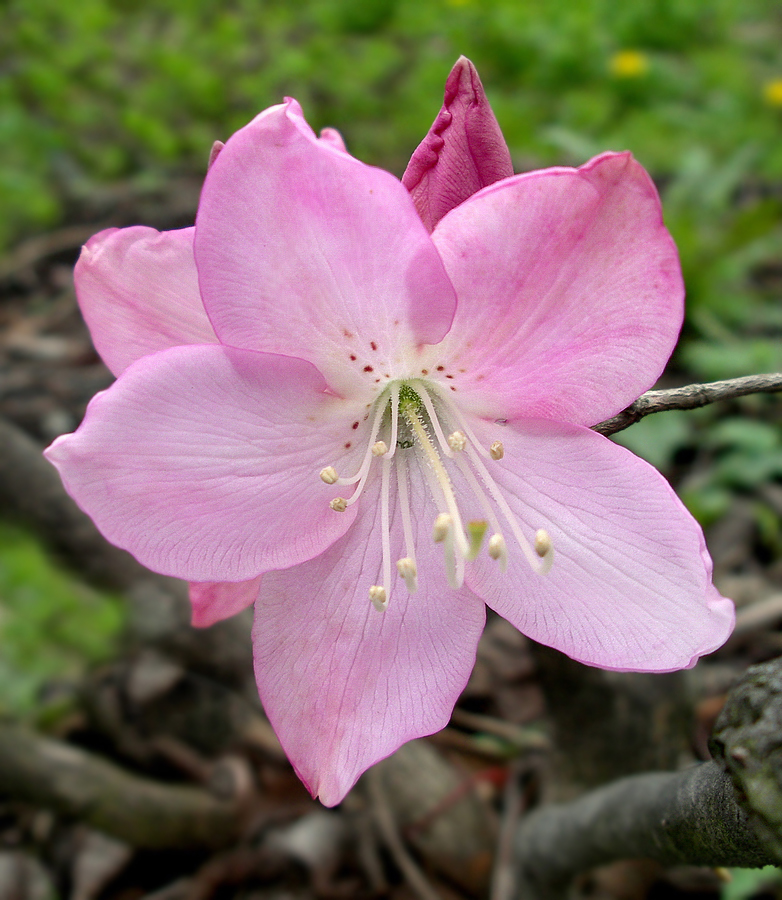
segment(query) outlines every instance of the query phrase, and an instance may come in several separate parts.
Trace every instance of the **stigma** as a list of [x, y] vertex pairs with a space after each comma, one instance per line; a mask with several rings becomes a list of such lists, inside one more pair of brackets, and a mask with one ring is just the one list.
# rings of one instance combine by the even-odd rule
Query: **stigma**
[[[484, 553], [505, 573], [510, 554], [521, 554], [534, 572], [545, 576], [553, 566], [554, 550], [549, 532], [541, 528], [528, 538], [492, 475], [491, 467], [506, 456], [501, 440], [493, 440], [487, 447], [479, 443], [455, 403], [434, 383], [415, 379], [391, 383], [375, 402], [366, 447], [358, 469], [350, 476], [342, 476], [334, 465], [326, 465], [318, 475], [326, 486], [354, 486], [351, 496], [338, 496], [326, 501], [337, 514], [359, 501], [373, 468], [380, 467], [380, 535], [382, 563], [379, 582], [367, 586], [368, 599], [380, 613], [387, 609], [398, 578], [411, 595], [418, 589], [418, 569], [407, 470], [412, 452], [418, 457], [438, 512], [431, 524], [431, 541], [442, 546], [442, 561], [448, 585], [455, 590], [463, 586], [467, 565]], [[391, 550], [391, 495], [395, 491], [403, 531], [404, 555], [393, 561]], [[458, 474], [462, 491], [466, 483], [471, 506], [479, 505], [483, 518], [465, 520], [452, 476]]]

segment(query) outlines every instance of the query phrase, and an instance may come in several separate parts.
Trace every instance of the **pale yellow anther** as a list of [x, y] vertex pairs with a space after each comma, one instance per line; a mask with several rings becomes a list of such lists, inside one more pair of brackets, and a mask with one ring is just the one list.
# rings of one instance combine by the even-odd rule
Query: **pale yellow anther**
[[321, 480], [327, 484], [332, 485], [336, 483], [339, 477], [336, 469], [332, 466], [328, 466], [321, 470], [320, 475]]
[[539, 557], [544, 558], [552, 553], [553, 545], [550, 536], [544, 529], [539, 529], [536, 533], [534, 547], [535, 551]]
[[339, 512], [344, 512], [347, 508], [347, 500], [341, 497], [338, 497], [331, 500], [329, 505], [332, 510]]
[[455, 431], [449, 435], [447, 439], [448, 444], [451, 450], [458, 452], [462, 451], [465, 449], [467, 441], [465, 434], [460, 431]]
[[417, 567], [415, 561], [409, 557], [405, 557], [398, 560], [396, 564], [397, 570], [399, 574], [405, 581], [407, 588], [410, 593], [414, 593], [417, 589]]
[[453, 518], [448, 514], [442, 513], [437, 516], [433, 525], [433, 540], [437, 543], [443, 542], [446, 538], [453, 526]]
[[369, 598], [376, 610], [383, 613], [388, 605], [388, 598], [386, 590], [382, 585], [372, 585], [369, 590]]
[[382, 456], [388, 452], [388, 448], [387, 444], [383, 440], [379, 440], [372, 446], [371, 451], [372, 455], [376, 457]]
[[507, 554], [506, 543], [503, 536], [499, 533], [494, 533], [489, 539], [487, 547], [487, 551], [490, 557], [495, 560], [499, 560]]
[[491, 458], [496, 461], [502, 459], [504, 455], [504, 447], [501, 441], [494, 441], [490, 446], [489, 451]]

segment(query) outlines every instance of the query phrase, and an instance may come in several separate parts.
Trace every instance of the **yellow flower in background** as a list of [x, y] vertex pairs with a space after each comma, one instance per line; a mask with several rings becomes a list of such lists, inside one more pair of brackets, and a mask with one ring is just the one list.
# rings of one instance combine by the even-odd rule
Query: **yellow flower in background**
[[616, 53], [610, 58], [609, 65], [609, 69], [612, 75], [617, 78], [629, 79], [642, 77], [648, 72], [650, 63], [648, 56], [640, 51], [634, 50], [624, 50]]
[[782, 107], [782, 78], [778, 78], [765, 83], [763, 90], [763, 95], [766, 103], [774, 107]]

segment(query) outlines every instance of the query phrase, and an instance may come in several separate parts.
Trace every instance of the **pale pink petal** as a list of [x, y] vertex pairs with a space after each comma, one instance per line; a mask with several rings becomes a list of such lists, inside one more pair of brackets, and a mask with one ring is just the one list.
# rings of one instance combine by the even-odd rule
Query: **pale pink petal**
[[552, 169], [516, 176], [483, 190], [446, 216], [432, 235], [460, 297], [452, 330], [442, 344], [429, 350], [430, 369], [444, 364], [464, 402], [487, 418], [541, 417], [591, 425], [620, 411], [656, 382], [676, 342], [683, 316], [683, 285], [675, 245], [663, 224], [658, 195], [647, 173], [627, 154], [604, 154], [579, 169]]
[[215, 343], [217, 339], [201, 302], [193, 254], [193, 228], [164, 232], [141, 226], [107, 229], [93, 236], [83, 248], [74, 272], [75, 285], [80, 307], [98, 353], [114, 375], [118, 375], [133, 362], [145, 355], [182, 344]]
[[453, 68], [446, 82], [443, 105], [429, 132], [413, 154], [402, 179], [411, 194], [422, 221], [430, 232], [444, 215], [482, 188], [514, 174], [511, 157], [474, 65], [462, 55]]
[[346, 396], [365, 390], [365, 384], [406, 372], [405, 359], [419, 344], [440, 341], [450, 325], [456, 300], [440, 260], [406, 190], [392, 175], [364, 164], [313, 135], [293, 101], [263, 113], [229, 140], [207, 175], [197, 218], [195, 250], [203, 301], [220, 340], [229, 345], [307, 358], [320, 369], [332, 389]]
[[347, 148], [341, 134], [337, 129], [329, 127], [321, 129], [319, 139], [333, 147], [333, 148], [347, 153]]
[[190, 582], [189, 587], [189, 597], [192, 608], [191, 624], [195, 627], [207, 627], [221, 620], [231, 617], [252, 605], [257, 597], [261, 581], [260, 577], [241, 582]]
[[[443, 575], [442, 548], [431, 541], [433, 509], [419, 469], [411, 474], [411, 493], [420, 589], [411, 596], [394, 568], [388, 608], [382, 613], [375, 610], [368, 599], [368, 587], [381, 581], [381, 536], [377, 478], [361, 502], [361, 511], [351, 531], [319, 557], [287, 571], [266, 573], [256, 607], [254, 655], [260, 698], [288, 756], [305, 784], [327, 807], [340, 802], [362, 772], [409, 740], [444, 728], [470, 674], [485, 617], [483, 602], [465, 589], [450, 590]], [[406, 555], [396, 503], [392, 502], [392, 560]]]
[[660, 473], [631, 453], [588, 429], [531, 419], [503, 427], [476, 426], [486, 441], [500, 436], [506, 453], [501, 461], [487, 463], [529, 541], [533, 541], [536, 530], [543, 527], [553, 540], [554, 562], [547, 576], [534, 573], [507, 532], [510, 566], [503, 576], [492, 561], [482, 556], [467, 574], [467, 582], [489, 605], [532, 639], [559, 649], [578, 661], [608, 669], [665, 672], [686, 667], [724, 643], [733, 628], [733, 604], [719, 595], [711, 584], [712, 569], [701, 530]]
[[158, 572], [198, 582], [245, 581], [269, 569], [290, 566], [319, 554], [346, 530], [355, 514], [355, 506], [340, 514], [327, 505], [339, 491], [319, 479], [320, 470], [345, 455], [344, 445], [365, 409], [327, 394], [322, 376], [310, 364], [300, 360], [206, 345], [177, 347], [142, 359], [128, 369], [111, 388], [94, 398], [78, 431], [57, 439], [45, 454], [60, 472], [67, 490], [111, 542], [130, 551], [141, 563]]
[[224, 142], [220, 141], [214, 141], [210, 152], [208, 160], [207, 169], [211, 168], [212, 165], [217, 158], [224, 146]]

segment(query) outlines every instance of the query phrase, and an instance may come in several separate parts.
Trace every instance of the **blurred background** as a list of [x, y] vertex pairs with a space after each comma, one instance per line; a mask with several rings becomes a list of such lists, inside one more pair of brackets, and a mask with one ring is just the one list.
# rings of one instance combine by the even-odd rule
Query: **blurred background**
[[[112, 380], [94, 355], [75, 308], [70, 273], [82, 241], [99, 228], [139, 223], [167, 229], [192, 223], [211, 145], [287, 94], [299, 99], [313, 128], [337, 127], [354, 156], [399, 175], [440, 108], [445, 78], [460, 53], [475, 63], [510, 148], [516, 172], [552, 165], [579, 165], [601, 151], [630, 149], [652, 175], [661, 191], [666, 222], [679, 247], [688, 291], [688, 321], [663, 386], [782, 370], [782, 7], [768, 0], [573, 0], [544, 3], [533, 0], [172, 0], [1, 0], [0, 22], [0, 413], [41, 444], [76, 426], [91, 395]], [[778, 397], [754, 396], [715, 408], [653, 416], [616, 438], [660, 467], [707, 531], [719, 569], [726, 578], [762, 579], [760, 594], [782, 585], [782, 414]], [[72, 678], [116, 652], [126, 614], [122, 599], [86, 586], [52, 565], [35, 537], [0, 517], [0, 711], [40, 720], [51, 680]]]

